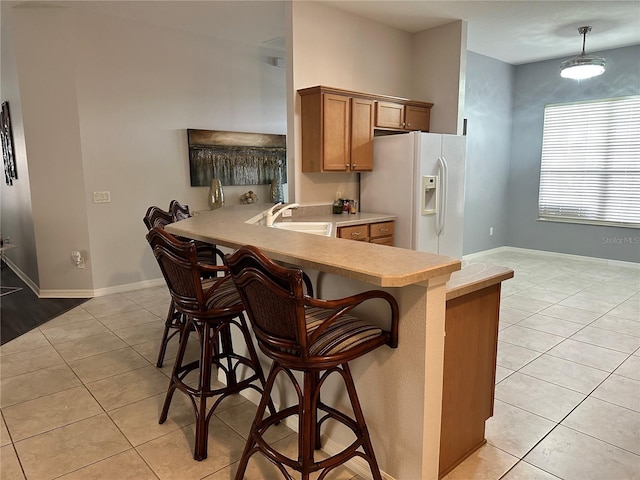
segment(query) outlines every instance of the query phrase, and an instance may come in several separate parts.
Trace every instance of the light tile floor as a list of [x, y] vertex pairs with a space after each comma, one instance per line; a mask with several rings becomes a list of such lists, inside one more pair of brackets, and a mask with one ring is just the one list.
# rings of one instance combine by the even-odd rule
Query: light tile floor
[[640, 268], [614, 265], [577, 257], [558, 256], [513, 249], [476, 255], [473, 260], [508, 266], [515, 271], [515, 277], [503, 284], [502, 295], [494, 413], [486, 426], [487, 444], [473, 454], [445, 478], [449, 480], [487, 479], [520, 480], [527, 479], [628, 480], [640, 478]]
[[[184, 397], [176, 393], [167, 423], [159, 425], [157, 421], [176, 348], [171, 344], [163, 369], [154, 366], [169, 299], [165, 287], [95, 298], [0, 348], [0, 480], [28, 479], [103, 480], [189, 479], [231, 480], [256, 406], [237, 395], [222, 402], [211, 422], [208, 460], [196, 463], [192, 458], [194, 427], [193, 413]], [[510, 250], [488, 253], [474, 259], [513, 267], [517, 276], [503, 285], [494, 417], [487, 422], [487, 443], [447, 476], [447, 480], [585, 479], [604, 480], [640, 479], [640, 269], [608, 265], [586, 259], [551, 256], [531, 252]], [[246, 478], [251, 480], [281, 478], [267, 461], [252, 461]], [[281, 425], [271, 439], [288, 452], [295, 448], [295, 434]], [[346, 468], [332, 474], [331, 479], [357, 479]]]

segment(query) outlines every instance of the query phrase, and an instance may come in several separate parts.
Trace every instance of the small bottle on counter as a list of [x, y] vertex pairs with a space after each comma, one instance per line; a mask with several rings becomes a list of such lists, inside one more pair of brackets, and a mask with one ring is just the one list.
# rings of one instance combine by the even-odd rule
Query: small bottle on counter
[[349, 202], [350, 208], [350, 213], [353, 214], [357, 213], [357, 201], [355, 200], [350, 200], [350, 204]]
[[343, 199], [343, 206], [342, 213], [349, 213], [350, 209], [350, 203], [351, 201], [347, 199]]
[[341, 214], [343, 210], [343, 203], [341, 199], [338, 199], [334, 201], [333, 206], [333, 213], [336, 214]]

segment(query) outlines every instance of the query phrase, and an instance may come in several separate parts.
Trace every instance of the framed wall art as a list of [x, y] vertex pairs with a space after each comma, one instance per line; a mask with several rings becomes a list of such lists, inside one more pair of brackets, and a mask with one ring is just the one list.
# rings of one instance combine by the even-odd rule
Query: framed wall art
[[10, 117], [9, 106], [8, 102], [3, 102], [1, 108], [1, 115], [0, 136], [2, 148], [5, 176], [5, 181], [7, 185], [13, 185], [13, 181], [18, 178], [12, 130]]
[[[218, 178], [222, 185], [251, 185], [270, 184], [275, 177], [282, 178], [283, 183], [286, 183], [286, 135], [188, 129], [188, 140], [191, 186], [210, 186], [212, 179]], [[278, 170], [280, 175], [275, 175]]]

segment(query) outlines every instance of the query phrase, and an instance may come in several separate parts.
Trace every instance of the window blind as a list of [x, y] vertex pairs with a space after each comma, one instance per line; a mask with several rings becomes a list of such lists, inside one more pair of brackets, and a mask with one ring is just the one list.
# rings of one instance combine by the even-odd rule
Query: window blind
[[578, 103], [546, 105], [545, 110], [539, 196], [539, 219], [595, 224], [640, 227], [640, 96], [633, 96]]

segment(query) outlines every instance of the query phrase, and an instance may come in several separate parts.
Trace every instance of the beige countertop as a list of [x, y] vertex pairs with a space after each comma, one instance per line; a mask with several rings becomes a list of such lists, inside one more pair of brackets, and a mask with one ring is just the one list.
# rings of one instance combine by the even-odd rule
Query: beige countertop
[[462, 260], [462, 269], [452, 274], [447, 284], [447, 292], [446, 299], [450, 300], [496, 284], [513, 277], [515, 273], [511, 269], [504, 267], [490, 264], [469, 262]]
[[[269, 228], [257, 223], [266, 209], [265, 205], [226, 206], [221, 209], [201, 212], [196, 216], [166, 227], [169, 232], [234, 248], [247, 244], [255, 245], [277, 260], [332, 273], [380, 286], [398, 287], [421, 282], [442, 274], [453, 272], [447, 286], [447, 301], [506, 280], [513, 277], [513, 271], [505, 267], [482, 263], [460, 262], [449, 257], [386, 246], [318, 236]], [[340, 214], [322, 213], [323, 209], [316, 209], [312, 207], [294, 213], [292, 217], [278, 218], [277, 222], [306, 221], [328, 221], [334, 223], [334, 234], [337, 227], [366, 223], [373, 223], [396, 220], [394, 215], [370, 213]]]
[[[201, 213], [193, 217], [168, 225], [165, 230], [177, 235], [209, 242], [236, 249], [245, 244], [254, 245], [276, 260], [290, 263], [305, 268], [310, 268], [383, 287], [401, 287], [422, 282], [460, 270], [460, 260], [439, 255], [363, 242], [358, 242], [276, 229], [245, 222], [257, 221], [265, 210], [265, 205], [236, 205]], [[387, 216], [366, 217], [373, 214], [349, 214], [343, 221], [362, 223], [365, 217], [370, 221], [381, 221], [394, 218]], [[334, 215], [342, 219], [348, 214]], [[303, 217], [291, 217], [300, 222]]]

